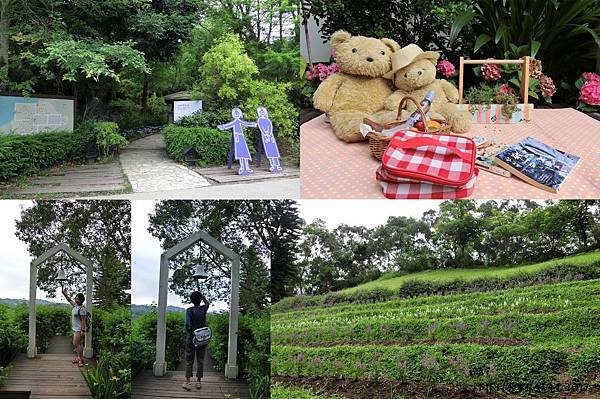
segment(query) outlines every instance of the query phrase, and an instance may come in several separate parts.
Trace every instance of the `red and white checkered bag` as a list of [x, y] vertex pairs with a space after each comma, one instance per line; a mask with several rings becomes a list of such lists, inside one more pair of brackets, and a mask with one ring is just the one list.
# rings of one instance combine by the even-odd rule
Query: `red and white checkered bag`
[[468, 197], [472, 194], [478, 173], [475, 163], [476, 153], [476, 145], [473, 140], [467, 137], [441, 134], [430, 134], [411, 131], [399, 131], [393, 138], [382, 156], [382, 164], [376, 173], [376, 177], [380, 182], [386, 197], [397, 199], [455, 199]]

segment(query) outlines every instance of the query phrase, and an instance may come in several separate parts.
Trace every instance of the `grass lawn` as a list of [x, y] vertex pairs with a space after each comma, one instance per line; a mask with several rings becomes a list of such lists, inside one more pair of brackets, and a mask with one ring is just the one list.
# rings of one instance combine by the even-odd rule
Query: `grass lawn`
[[392, 278], [385, 278], [372, 281], [347, 289], [340, 291], [346, 293], [350, 293], [363, 290], [369, 290], [377, 288], [390, 289], [394, 290], [400, 287], [404, 282], [414, 280], [434, 281], [471, 280], [488, 277], [510, 277], [522, 273], [530, 273], [540, 271], [546, 268], [555, 266], [560, 264], [583, 265], [592, 263], [600, 260], [600, 251], [590, 252], [544, 262], [520, 266], [487, 268], [476, 268], [433, 270], [425, 271]]

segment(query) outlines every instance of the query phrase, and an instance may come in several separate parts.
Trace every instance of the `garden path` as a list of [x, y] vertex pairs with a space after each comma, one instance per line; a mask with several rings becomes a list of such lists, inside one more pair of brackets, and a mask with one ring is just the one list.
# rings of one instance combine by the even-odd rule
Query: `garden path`
[[166, 153], [166, 146], [162, 134], [155, 134], [134, 141], [125, 147], [120, 155], [120, 159], [123, 171], [127, 176], [131, 185], [133, 192], [157, 192], [205, 187], [211, 184], [199, 174], [171, 160]]
[[[73, 358], [72, 349], [69, 337], [61, 336], [52, 338], [48, 349], [45, 354], [40, 354], [34, 359], [29, 359], [22, 353], [12, 362], [12, 368], [9, 370], [7, 384], [0, 389], [0, 397], [6, 397], [38, 399], [44, 398], [51, 399], [80, 399], [89, 398], [90, 392], [79, 368], [71, 362]], [[89, 365], [86, 360], [86, 368]]]

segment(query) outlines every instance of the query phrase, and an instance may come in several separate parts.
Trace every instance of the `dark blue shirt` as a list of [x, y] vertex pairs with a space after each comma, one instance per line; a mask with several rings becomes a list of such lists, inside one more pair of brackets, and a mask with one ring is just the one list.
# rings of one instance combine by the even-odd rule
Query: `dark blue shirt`
[[200, 306], [192, 306], [186, 310], [185, 321], [185, 328], [188, 333], [188, 338], [192, 339], [193, 335], [193, 331], [206, 326], [206, 316], [208, 309], [208, 303]]

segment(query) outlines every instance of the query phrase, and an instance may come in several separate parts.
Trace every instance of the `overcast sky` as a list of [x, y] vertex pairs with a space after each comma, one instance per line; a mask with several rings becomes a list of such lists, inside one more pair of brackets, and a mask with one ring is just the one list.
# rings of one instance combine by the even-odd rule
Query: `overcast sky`
[[[309, 223], [318, 218], [325, 220], [329, 228], [334, 228], [343, 223], [351, 225], [361, 225], [372, 227], [385, 223], [389, 216], [406, 216], [419, 217], [427, 210], [438, 207], [440, 201], [416, 201], [350, 200], [344, 201], [322, 200], [304, 200], [299, 202], [299, 215]], [[154, 212], [155, 201], [132, 201], [132, 304], [150, 304], [158, 300], [159, 259], [162, 252], [159, 241], [148, 232], [148, 215]], [[26, 299], [28, 295], [29, 273], [28, 265], [31, 260], [25, 244], [15, 237], [15, 220], [18, 219], [22, 208], [32, 206], [30, 201], [6, 201], [0, 201], [0, 239], [2, 251], [0, 253], [0, 297]], [[168, 305], [181, 306], [189, 306], [177, 295], [169, 293]], [[215, 303], [214, 309], [226, 309], [225, 303]], [[42, 291], [38, 290], [38, 299], [48, 299]]]

